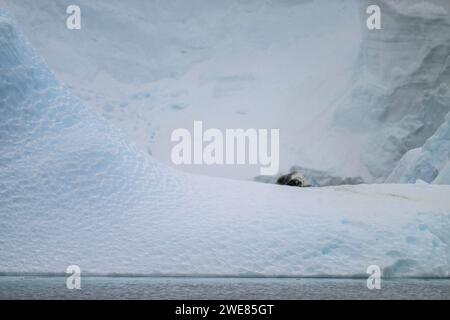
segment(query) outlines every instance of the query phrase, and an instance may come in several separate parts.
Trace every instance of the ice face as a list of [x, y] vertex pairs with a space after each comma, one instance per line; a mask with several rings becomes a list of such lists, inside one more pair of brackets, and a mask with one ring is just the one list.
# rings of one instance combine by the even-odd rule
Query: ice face
[[448, 161], [443, 167], [439, 174], [433, 182], [437, 184], [450, 184], [450, 161]]
[[[364, 167], [368, 169], [373, 181], [384, 181], [390, 174], [401, 158], [409, 151], [423, 146], [437, 131], [445, 121], [445, 117], [450, 110], [450, 96], [448, 90], [450, 79], [450, 67], [448, 58], [450, 54], [450, 22], [449, 18], [450, 2], [443, 0], [415, 1], [403, 1], [381, 0], [376, 3], [381, 6], [382, 20], [382, 30], [368, 30], [364, 28], [364, 35], [359, 56], [354, 88], [338, 109], [335, 115], [337, 125], [346, 131], [357, 132], [364, 137], [361, 149], [355, 152], [354, 157], [360, 157]], [[362, 13], [372, 1], [358, 1]], [[367, 16], [362, 15], [362, 25]]]
[[413, 183], [420, 180], [430, 183], [446, 184], [450, 184], [449, 175], [449, 166], [448, 166], [450, 155], [450, 120], [446, 120], [437, 131], [422, 147], [410, 151], [403, 156], [401, 160], [388, 178], [387, 182]]
[[88, 108], [66, 88], [61, 85], [18, 30], [16, 25], [6, 13], [0, 12], [0, 272], [64, 272], [68, 265], [78, 264], [83, 271], [100, 274], [121, 273], [212, 275], [330, 275], [349, 276], [364, 275], [367, 267], [374, 264], [384, 269], [385, 276], [450, 276], [449, 265], [450, 187], [423, 184], [411, 185], [370, 185], [309, 189], [303, 189], [190, 175], [170, 169], [132, 147], [103, 119]]

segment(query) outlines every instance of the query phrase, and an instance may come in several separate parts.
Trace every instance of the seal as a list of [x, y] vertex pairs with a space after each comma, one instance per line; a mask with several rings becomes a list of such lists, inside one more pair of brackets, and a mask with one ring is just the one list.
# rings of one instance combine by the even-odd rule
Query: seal
[[280, 176], [277, 181], [277, 184], [298, 187], [311, 187], [311, 185], [307, 185], [305, 177], [297, 171], [294, 171], [290, 173], [285, 175]]

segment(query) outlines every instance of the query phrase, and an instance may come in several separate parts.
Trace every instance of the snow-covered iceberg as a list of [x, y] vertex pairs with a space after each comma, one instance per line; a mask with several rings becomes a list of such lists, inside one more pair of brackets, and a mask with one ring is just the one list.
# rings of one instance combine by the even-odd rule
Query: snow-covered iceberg
[[86, 272], [96, 273], [220, 275], [353, 276], [363, 275], [369, 265], [379, 265], [387, 276], [450, 276], [450, 186], [421, 184], [409, 185], [367, 185], [301, 189], [191, 175], [170, 169], [132, 147], [104, 119], [97, 115], [60, 83], [24, 38], [9, 15], [0, 10], [0, 272], [64, 272], [68, 265], [77, 264]]

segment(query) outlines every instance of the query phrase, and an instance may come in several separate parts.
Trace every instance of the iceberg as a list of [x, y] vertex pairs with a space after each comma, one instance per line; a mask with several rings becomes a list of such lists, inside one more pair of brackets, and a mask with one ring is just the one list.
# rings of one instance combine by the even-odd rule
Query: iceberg
[[59, 81], [25, 38], [12, 18], [4, 10], [0, 13], [0, 273], [63, 273], [69, 265], [79, 265], [84, 273], [99, 274], [282, 276], [339, 276], [354, 277], [364, 275], [369, 265], [380, 265], [385, 277], [423, 276], [436, 277], [450, 277], [450, 186], [422, 184], [398, 185], [393, 184], [345, 186], [303, 189], [193, 175], [172, 169], [129, 144], [122, 134], [96, 113]]

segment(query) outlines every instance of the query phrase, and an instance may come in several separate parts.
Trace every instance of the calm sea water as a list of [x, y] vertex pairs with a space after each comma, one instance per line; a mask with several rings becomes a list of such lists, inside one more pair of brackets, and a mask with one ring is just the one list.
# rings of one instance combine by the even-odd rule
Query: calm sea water
[[409, 279], [383, 280], [381, 290], [367, 290], [365, 279], [341, 279], [247, 278], [186, 278], [142, 277], [82, 277], [80, 290], [68, 290], [65, 283], [66, 277], [23, 277], [1, 276], [0, 281], [0, 299], [226, 299], [373, 299], [450, 299], [450, 279], [439, 280]]

